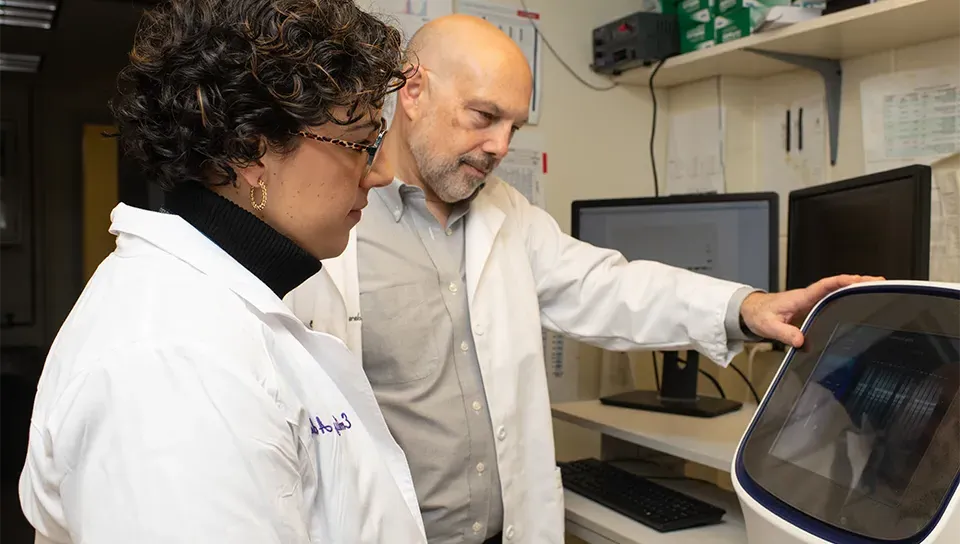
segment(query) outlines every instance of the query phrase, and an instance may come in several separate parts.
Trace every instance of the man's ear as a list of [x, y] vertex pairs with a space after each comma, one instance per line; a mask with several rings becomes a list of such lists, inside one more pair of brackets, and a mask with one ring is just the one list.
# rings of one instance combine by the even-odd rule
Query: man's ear
[[426, 92], [427, 81], [425, 71], [419, 67], [408, 77], [405, 84], [397, 93], [398, 108], [411, 120], [415, 120], [422, 114], [422, 101]]

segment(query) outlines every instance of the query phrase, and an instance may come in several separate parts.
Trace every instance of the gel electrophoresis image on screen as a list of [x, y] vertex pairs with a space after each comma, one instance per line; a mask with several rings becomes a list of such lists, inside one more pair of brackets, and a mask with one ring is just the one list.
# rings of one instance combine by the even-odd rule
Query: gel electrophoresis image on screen
[[960, 339], [863, 325], [844, 324], [837, 328], [771, 448], [771, 455], [893, 507], [898, 507], [919, 463], [957, 393], [956, 379], [949, 372], [960, 358]]
[[925, 166], [911, 166], [890, 171], [791, 192], [789, 199], [787, 277], [787, 289], [806, 287], [822, 278], [840, 274], [878, 275], [893, 280], [928, 280], [930, 213], [930, 168]]

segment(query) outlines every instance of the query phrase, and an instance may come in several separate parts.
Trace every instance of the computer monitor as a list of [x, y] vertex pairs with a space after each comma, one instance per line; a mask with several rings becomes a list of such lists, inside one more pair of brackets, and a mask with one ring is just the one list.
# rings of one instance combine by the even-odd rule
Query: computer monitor
[[916, 165], [793, 191], [789, 194], [788, 241], [786, 284], [788, 289], [804, 287], [824, 277], [847, 273], [882, 276], [888, 279], [911, 280], [927, 280], [929, 272], [929, 260], [931, 168], [927, 166]]
[[790, 349], [740, 442], [732, 467], [733, 484], [742, 506], [749, 544], [822, 544], [828, 542], [954, 544], [960, 529], [960, 285], [906, 280], [858, 284], [832, 293], [815, 307], [802, 328], [806, 341], [801, 349]]
[[[650, 260], [770, 291], [778, 291], [778, 194], [771, 192], [758, 193], [720, 194], [574, 201], [572, 205], [572, 234], [576, 238], [596, 246], [617, 250], [628, 260]], [[603, 404], [701, 417], [711, 417], [739, 409], [742, 403], [698, 394], [699, 354], [691, 350], [683, 361], [677, 351], [664, 352], [663, 377], [659, 391], [633, 391], [601, 398]]]

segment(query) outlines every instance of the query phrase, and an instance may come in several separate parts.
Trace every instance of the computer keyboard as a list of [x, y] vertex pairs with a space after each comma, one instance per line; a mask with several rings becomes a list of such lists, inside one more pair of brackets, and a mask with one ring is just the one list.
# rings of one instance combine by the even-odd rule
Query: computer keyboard
[[660, 532], [666, 532], [719, 523], [726, 512], [722, 509], [629, 472], [597, 459], [585, 459], [559, 464], [564, 487], [636, 521]]

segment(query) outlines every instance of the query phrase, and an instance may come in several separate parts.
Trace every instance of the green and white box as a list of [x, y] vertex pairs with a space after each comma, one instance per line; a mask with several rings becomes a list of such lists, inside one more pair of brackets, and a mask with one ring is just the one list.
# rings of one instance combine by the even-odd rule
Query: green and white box
[[755, 27], [752, 21], [752, 10], [749, 8], [743, 8], [720, 15], [716, 16], [714, 23], [715, 29], [715, 38], [717, 43], [726, 43], [742, 37], [750, 35]]
[[709, 22], [692, 26], [687, 28], [681, 28], [680, 33], [680, 45], [681, 53], [690, 52], [711, 47], [717, 43], [716, 38], [714, 20], [709, 21]]
[[677, 0], [676, 11], [680, 28], [685, 29], [701, 24], [706, 24], [711, 21], [714, 12], [715, 0]]
[[757, 12], [758, 15], [762, 15], [759, 20], [762, 20], [771, 7], [798, 5], [798, 3], [790, 0], [716, 0], [716, 5], [715, 14], [722, 15], [740, 9], [749, 8]]
[[770, 9], [777, 6], [790, 6], [790, 0], [718, 0], [717, 6], [718, 10], [715, 19], [717, 43], [726, 43], [739, 38], [753, 34], [763, 23]]

